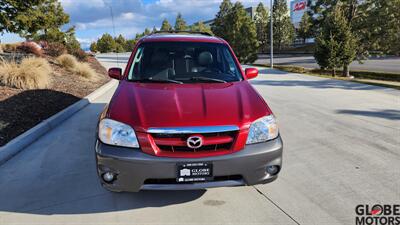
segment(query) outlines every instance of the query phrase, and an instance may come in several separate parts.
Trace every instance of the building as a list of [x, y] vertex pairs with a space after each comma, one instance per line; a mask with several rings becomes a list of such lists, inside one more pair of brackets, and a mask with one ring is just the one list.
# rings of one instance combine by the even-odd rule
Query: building
[[[292, 0], [290, 3], [290, 17], [291, 21], [295, 28], [297, 34], [297, 29], [299, 28], [300, 22], [305, 12], [306, 14], [308, 10], [308, 2], [310, 1], [312, 5], [316, 1], [312, 0]], [[313, 43], [315, 42], [314, 38], [310, 38], [304, 41], [306, 42], [304, 43], [303, 40], [297, 37], [296, 38], [293, 44], [299, 44]]]
[[307, 0], [294, 0], [290, 2], [290, 15], [291, 21], [296, 29], [299, 27], [299, 24], [303, 15], [307, 10]]

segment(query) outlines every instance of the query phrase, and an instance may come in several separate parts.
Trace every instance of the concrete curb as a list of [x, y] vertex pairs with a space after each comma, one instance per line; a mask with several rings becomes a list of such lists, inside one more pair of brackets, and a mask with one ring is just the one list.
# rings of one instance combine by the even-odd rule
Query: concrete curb
[[107, 83], [96, 90], [84, 98], [40, 123], [12, 140], [2, 147], [0, 147], [0, 165], [4, 164], [7, 161], [25, 149], [26, 147], [34, 142], [42, 136], [56, 127], [64, 121], [89, 104], [110, 89], [119, 82], [115, 80], [112, 80]]

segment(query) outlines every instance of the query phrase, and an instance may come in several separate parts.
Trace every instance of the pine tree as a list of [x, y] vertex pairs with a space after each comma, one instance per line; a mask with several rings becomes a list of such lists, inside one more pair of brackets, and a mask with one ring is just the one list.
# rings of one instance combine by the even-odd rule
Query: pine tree
[[114, 39], [115, 43], [115, 51], [118, 52], [124, 52], [127, 46], [127, 42], [125, 38], [120, 34], [117, 38]]
[[190, 27], [190, 31], [199, 32], [205, 32], [211, 34], [212, 34], [212, 32], [210, 28], [205, 25], [202, 21], [200, 21], [196, 23], [191, 26]]
[[231, 21], [227, 21], [227, 17], [231, 12], [233, 6], [230, 0], [223, 0], [219, 8], [219, 12], [218, 12], [212, 25], [211, 24], [211, 29], [213, 33], [217, 36], [224, 38], [226, 40], [230, 39], [230, 37], [226, 36], [230, 33], [231, 25]]
[[46, 40], [47, 35], [49, 31], [54, 33], [56, 31], [60, 31], [61, 27], [69, 22], [69, 15], [65, 13], [61, 4], [61, 3], [56, 0], [42, 0], [41, 4], [38, 5], [38, 7], [33, 7], [25, 12], [20, 14], [13, 19], [20, 26], [25, 28], [18, 31], [18, 33], [21, 36], [30, 39], [37, 35], [40, 31], [42, 34], [42, 38]]
[[137, 42], [137, 39], [130, 39], [132, 40], [127, 40], [127, 44], [126, 47], [125, 52], [132, 52]]
[[101, 38], [97, 41], [97, 45], [98, 51], [100, 51], [102, 53], [112, 52], [116, 50], [116, 45], [115, 41], [111, 35], [107, 33], [104, 33]]
[[167, 19], [164, 19], [162, 23], [162, 25], [160, 29], [160, 31], [171, 31], [172, 29], [171, 25], [170, 24]]
[[27, 24], [19, 23], [19, 21], [15, 19], [22, 16], [32, 10], [32, 8], [37, 8], [45, 1], [41, 0], [20, 1], [16, 0], [2, 0], [0, 3], [0, 33], [7, 32], [14, 33], [18, 33], [27, 29]]
[[187, 29], [186, 21], [183, 18], [181, 13], [178, 13], [178, 14], [176, 18], [175, 26], [174, 27], [175, 31], [186, 31]]
[[92, 42], [90, 46], [90, 51], [95, 53], [96, 51], [97, 53], [97, 43], [96, 42]]
[[236, 2], [232, 8], [230, 13], [226, 17], [226, 23], [231, 20], [231, 26], [229, 32], [227, 33], [228, 41], [234, 50], [238, 58], [241, 63], [250, 63], [254, 62], [257, 58], [257, 54], [258, 46], [256, 29], [254, 21], [248, 16], [243, 6], [240, 2]]
[[150, 30], [151, 29], [145, 28], [145, 30], [143, 34], [143, 36], [144, 36], [148, 35], [152, 33]]
[[365, 16], [364, 25], [364, 31], [366, 35], [363, 39], [368, 41], [368, 47], [372, 50], [382, 51], [382, 53], [387, 54], [395, 54], [400, 55], [400, 0], [366, 0], [364, 6], [363, 4], [361, 10], [365, 12]]
[[273, 33], [274, 43], [280, 51], [284, 45], [287, 45], [292, 43], [294, 39], [294, 27], [290, 20], [289, 16], [288, 12], [289, 13], [286, 0], [275, 0], [273, 6], [273, 28], [274, 32]]
[[257, 38], [260, 48], [261, 52], [266, 52], [268, 47], [269, 31], [268, 26], [269, 28], [269, 14], [267, 10], [262, 3], [261, 1], [256, 8], [255, 21], [257, 34]]
[[312, 21], [310, 16], [308, 13], [304, 13], [301, 19], [298, 30], [298, 36], [303, 39], [303, 43], [305, 43], [306, 39], [311, 38], [312, 36]]
[[350, 63], [354, 60], [356, 53], [355, 48], [356, 40], [354, 36], [352, 35], [351, 30], [342, 9], [338, 5], [332, 9], [332, 10], [326, 17], [321, 25], [320, 32], [316, 39], [316, 46], [314, 56], [318, 64], [324, 69], [332, 69], [332, 75], [335, 76], [336, 74], [336, 69], [340, 67], [344, 68], [343, 72], [345, 76], [348, 76], [348, 67]]

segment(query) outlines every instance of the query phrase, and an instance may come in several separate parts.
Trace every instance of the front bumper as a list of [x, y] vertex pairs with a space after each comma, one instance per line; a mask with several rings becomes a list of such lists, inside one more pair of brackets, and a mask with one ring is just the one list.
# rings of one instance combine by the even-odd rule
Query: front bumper
[[[140, 190], [171, 190], [200, 189], [213, 187], [228, 186], [250, 185], [266, 183], [270, 182], [276, 179], [277, 175], [272, 176], [266, 172], [266, 167], [274, 165], [281, 167], [283, 146], [281, 138], [279, 137], [275, 139], [264, 143], [248, 145], [243, 150], [230, 154], [220, 156], [201, 158], [178, 158], [158, 157], [143, 153], [143, 151], [107, 145], [97, 141], [95, 146], [97, 163], [97, 169], [99, 176], [109, 171], [118, 175], [112, 183], [106, 183], [100, 178], [102, 185], [106, 188], [112, 191], [127, 191], [136, 192]], [[213, 176], [224, 178], [219, 180], [208, 182], [189, 183], [159, 182], [151, 183], [151, 181], [160, 180], [174, 180], [176, 176], [176, 164], [187, 162], [213, 162]]]

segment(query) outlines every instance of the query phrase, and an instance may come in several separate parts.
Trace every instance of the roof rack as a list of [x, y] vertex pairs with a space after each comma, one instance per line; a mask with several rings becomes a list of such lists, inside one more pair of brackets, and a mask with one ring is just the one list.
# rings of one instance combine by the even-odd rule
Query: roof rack
[[209, 36], [213, 36], [213, 35], [207, 32], [193, 31], [177, 31], [171, 30], [173, 31], [156, 31], [150, 34], [150, 35], [157, 34], [167, 33], [168, 34], [181, 34], [179, 33], [186, 34], [199, 34]]

